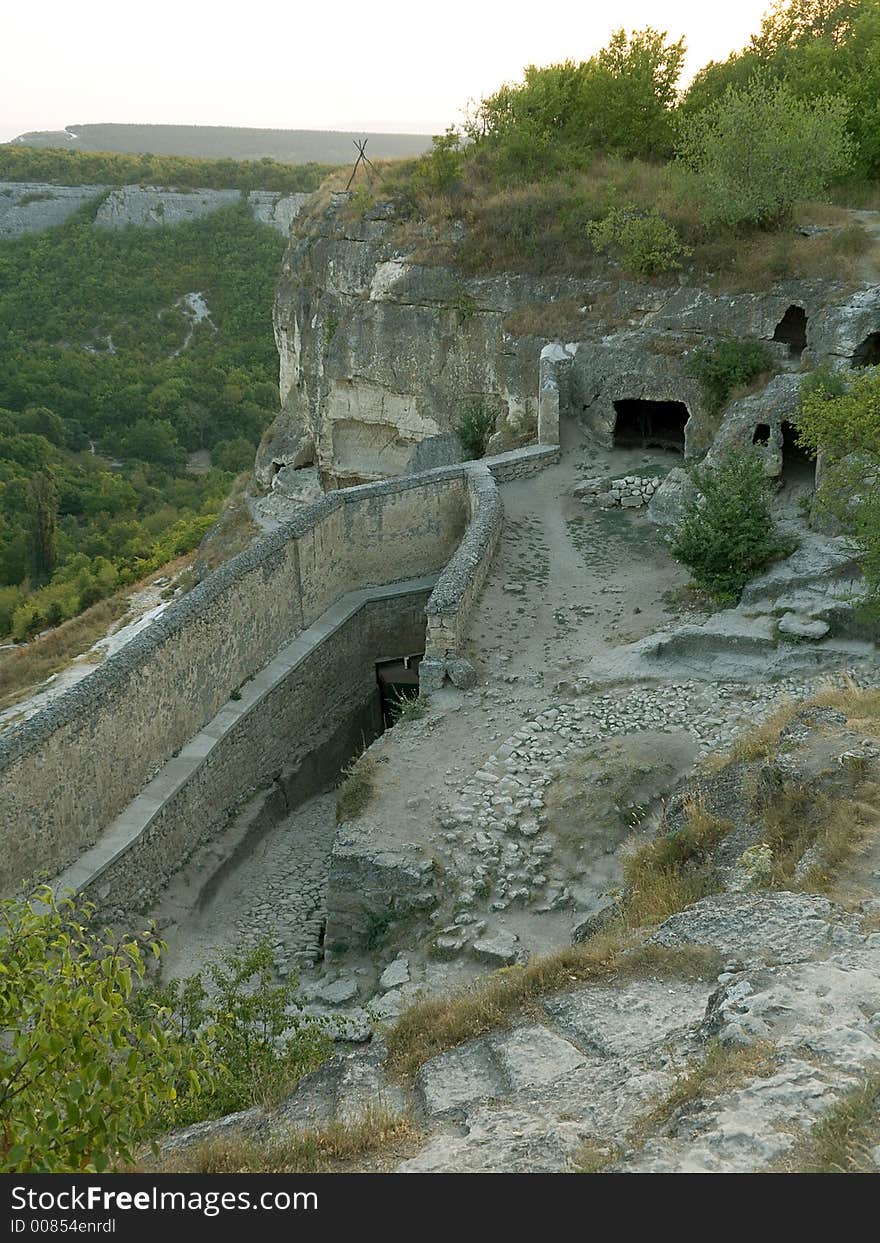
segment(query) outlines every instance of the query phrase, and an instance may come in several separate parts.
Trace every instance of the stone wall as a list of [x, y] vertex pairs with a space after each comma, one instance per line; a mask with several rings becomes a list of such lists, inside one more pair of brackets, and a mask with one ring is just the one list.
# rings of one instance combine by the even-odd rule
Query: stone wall
[[103, 908], [141, 909], [151, 901], [193, 849], [221, 831], [255, 792], [276, 782], [288, 807], [308, 796], [334, 775], [322, 761], [325, 748], [337, 757], [340, 733], [351, 720], [367, 729], [362, 746], [376, 736], [377, 688], [374, 662], [388, 653], [418, 651], [424, 642], [426, 599], [431, 581], [420, 580], [345, 596], [315, 624], [292, 641], [168, 763], [90, 849], [55, 881], [57, 889], [85, 892]]
[[0, 888], [8, 889], [39, 872], [57, 873], [84, 852], [175, 752], [184, 747], [290, 639], [317, 620], [343, 593], [441, 571], [458, 544], [470, 515], [466, 474], [460, 466], [330, 494], [223, 566], [95, 671], [40, 712], [0, 736], [0, 818], [2, 850]]

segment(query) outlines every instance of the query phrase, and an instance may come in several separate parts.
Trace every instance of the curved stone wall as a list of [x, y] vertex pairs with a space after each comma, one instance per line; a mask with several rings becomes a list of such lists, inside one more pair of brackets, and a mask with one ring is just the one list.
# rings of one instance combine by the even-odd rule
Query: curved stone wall
[[348, 710], [359, 711], [375, 686], [371, 662], [398, 650], [419, 650], [428, 624], [427, 650], [455, 657], [500, 535], [503, 513], [497, 483], [532, 473], [558, 458], [558, 447], [533, 446], [505, 455], [329, 494], [216, 571], [98, 669], [27, 721], [0, 735], [0, 889], [9, 890], [25, 880], [63, 873], [66, 886], [86, 889], [101, 879], [101, 901], [142, 902], [204, 836], [212, 834], [248, 793], [304, 757]]

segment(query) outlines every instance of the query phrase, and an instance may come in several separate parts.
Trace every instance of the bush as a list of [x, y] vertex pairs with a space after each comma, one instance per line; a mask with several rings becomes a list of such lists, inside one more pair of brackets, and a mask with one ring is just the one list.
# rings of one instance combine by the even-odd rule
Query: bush
[[180, 1100], [193, 1100], [208, 1081], [203, 1047], [197, 1035], [182, 1043], [166, 1011], [156, 1008], [137, 1010], [133, 1003], [136, 984], [144, 975], [144, 951], [159, 954], [160, 944], [149, 936], [117, 944], [107, 931], [95, 932], [88, 925], [94, 909], [71, 900], [57, 901], [49, 889], [42, 889], [34, 900], [5, 899], [0, 909], [0, 1171], [102, 1171], [118, 1161], [132, 1161], [132, 1148], [158, 1113]]
[[618, 252], [622, 267], [636, 276], [645, 277], [659, 274], [681, 266], [678, 260], [689, 253], [674, 228], [655, 211], [640, 212], [633, 207], [612, 209], [602, 220], [587, 225], [587, 233], [595, 248], [600, 251], [611, 250]]
[[[188, 1099], [179, 1091], [178, 1099], [158, 1112], [153, 1129], [171, 1128], [241, 1110], [256, 1104], [274, 1105], [306, 1074], [325, 1060], [332, 1050], [332, 1040], [328, 1032], [328, 1021], [300, 1015], [303, 1006], [297, 999], [298, 978], [290, 974], [283, 983], [274, 983], [274, 959], [271, 946], [266, 941], [248, 950], [228, 952], [207, 965], [208, 986], [200, 974], [143, 990], [136, 1000], [137, 1013], [163, 1012], [178, 1042], [186, 1048], [201, 1039], [212, 1073], [210, 1083], [198, 1098]], [[178, 1075], [177, 1089], [184, 1087]]]
[[820, 194], [833, 179], [845, 173], [853, 163], [853, 143], [846, 131], [848, 108], [842, 96], [826, 95], [809, 100], [797, 98], [785, 83], [770, 84], [756, 78], [740, 89], [730, 88], [720, 100], [682, 122], [677, 155], [691, 171], [708, 220], [733, 226], [775, 227], [788, 218], [796, 201]]
[[762, 373], [771, 370], [773, 363], [773, 354], [766, 344], [754, 339], [725, 338], [714, 346], [701, 348], [689, 356], [685, 363], [685, 372], [697, 380], [700, 385], [708, 411], [713, 414], [719, 412], [732, 392], [738, 387], [749, 383]]
[[731, 452], [715, 466], [694, 471], [693, 477], [699, 493], [687, 507], [673, 540], [673, 554], [692, 571], [695, 584], [725, 603], [734, 603], [746, 582], [785, 550], [773, 528], [769, 487], [759, 455], [753, 450], [745, 452]]
[[861, 610], [867, 618], [876, 621], [880, 616], [880, 368], [871, 368], [858, 373], [848, 381], [838, 373], [818, 369], [802, 388], [800, 409], [797, 419], [800, 443], [815, 452], [821, 451], [826, 468], [817, 492], [818, 505], [834, 517], [859, 550], [861, 564], [868, 590]]
[[495, 429], [496, 414], [481, 403], [469, 402], [464, 405], [454, 429], [463, 447], [467, 460], [482, 458], [485, 454], [489, 439]]

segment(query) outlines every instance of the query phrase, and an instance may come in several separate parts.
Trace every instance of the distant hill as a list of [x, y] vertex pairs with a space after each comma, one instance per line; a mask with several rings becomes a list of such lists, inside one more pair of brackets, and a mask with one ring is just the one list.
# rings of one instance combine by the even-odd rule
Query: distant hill
[[58, 148], [82, 152], [92, 151], [185, 156], [215, 159], [255, 160], [267, 157], [289, 164], [344, 164], [356, 158], [354, 139], [368, 138], [367, 153], [373, 158], [388, 159], [414, 157], [429, 149], [431, 141], [430, 135], [383, 133], [370, 134], [336, 131], [264, 129], [215, 126], [92, 124], [67, 126], [63, 131], [38, 131], [19, 135], [9, 145]]

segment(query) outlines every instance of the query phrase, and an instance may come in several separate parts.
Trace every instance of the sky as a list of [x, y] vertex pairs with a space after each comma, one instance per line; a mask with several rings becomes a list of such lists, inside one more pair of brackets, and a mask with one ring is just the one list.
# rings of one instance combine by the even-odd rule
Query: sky
[[154, 0], [138, 5], [126, 0], [43, 0], [39, 3], [7, 5], [0, 21], [0, 142], [29, 130], [60, 129], [67, 125], [108, 122], [254, 126], [275, 128], [383, 130], [437, 133], [459, 118], [468, 101], [490, 94], [505, 81], [517, 81], [524, 65], [587, 58], [604, 45], [614, 28], [639, 29], [649, 25], [688, 40], [686, 79], [710, 59], [721, 59], [747, 42], [771, 0], [741, 0], [717, 6], [704, 0], [619, 0], [613, 4], [576, 0], [556, 0], [547, 10], [535, 0], [446, 0], [428, 5], [414, 0], [251, 0], [233, 5], [224, 0]]

